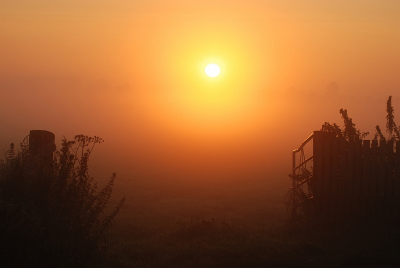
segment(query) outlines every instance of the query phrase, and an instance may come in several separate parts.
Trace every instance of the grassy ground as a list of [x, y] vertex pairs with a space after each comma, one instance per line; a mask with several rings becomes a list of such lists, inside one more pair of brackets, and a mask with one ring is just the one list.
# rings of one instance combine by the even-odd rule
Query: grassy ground
[[398, 226], [394, 222], [389, 228], [387, 223], [363, 222], [339, 227], [335, 226], [323, 227], [317, 224], [304, 224], [293, 225], [289, 224], [284, 199], [289, 182], [283, 178], [275, 181], [238, 181], [230, 183], [204, 183], [200, 184], [155, 182], [133, 182], [124, 184], [124, 189], [116, 190], [125, 193], [128, 201], [118, 217], [111, 235], [111, 243], [116, 242], [109, 249], [107, 263], [103, 263], [103, 267], [400, 267], [400, 248]]

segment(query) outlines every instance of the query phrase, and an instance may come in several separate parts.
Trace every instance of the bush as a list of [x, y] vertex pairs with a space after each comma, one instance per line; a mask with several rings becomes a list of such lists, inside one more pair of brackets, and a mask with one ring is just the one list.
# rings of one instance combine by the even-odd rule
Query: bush
[[[331, 124], [329, 122], [325, 122], [320, 131], [333, 132], [337, 135], [336, 136], [345, 138], [346, 140], [353, 139], [364, 139], [369, 133], [358, 130], [352, 120], [349, 116], [346, 109], [340, 109], [339, 113], [340, 113], [344, 123], [343, 129], [335, 123]], [[388, 134], [388, 138], [385, 137], [379, 125], [375, 126], [375, 131], [374, 140], [381, 140], [400, 141], [400, 127], [397, 126], [394, 120], [394, 109], [392, 105], [392, 96], [389, 96], [386, 105], [386, 113], [387, 111], [386, 120], [387, 120], [386, 127], [386, 131]]]
[[53, 165], [47, 165], [41, 162], [36, 158], [29, 155], [29, 146], [26, 142], [21, 144], [20, 148], [17, 153], [12, 143], [3, 160], [0, 160], [0, 241], [1, 263], [11, 266], [48, 267], [56, 267], [85, 266], [96, 257], [100, 256], [106, 249], [108, 245], [108, 233], [114, 219], [125, 202], [124, 197], [109, 215], [104, 216], [104, 212], [111, 196], [113, 184], [116, 177], [115, 172], [104, 189], [98, 190], [97, 185], [89, 175], [88, 168], [89, 157], [95, 145], [103, 142], [102, 138], [77, 135], [73, 141], [63, 140], [61, 149], [55, 153]]

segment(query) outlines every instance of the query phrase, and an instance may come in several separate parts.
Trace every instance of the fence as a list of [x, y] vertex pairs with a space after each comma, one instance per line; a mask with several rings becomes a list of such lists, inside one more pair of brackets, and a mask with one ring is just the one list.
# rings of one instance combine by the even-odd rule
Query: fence
[[[339, 216], [354, 215], [389, 216], [398, 217], [400, 209], [400, 142], [352, 139], [347, 140], [329, 132], [315, 131], [298, 149], [293, 151], [292, 189], [298, 189], [303, 195], [305, 200], [299, 200], [292, 210], [294, 214], [298, 213], [297, 208], [305, 201], [310, 201], [314, 215], [332, 215]], [[312, 157], [300, 157], [300, 163], [296, 166], [296, 153], [304, 154], [303, 147], [312, 140]], [[306, 165], [312, 161], [313, 166], [307, 170]], [[306, 184], [308, 189], [303, 189]]]

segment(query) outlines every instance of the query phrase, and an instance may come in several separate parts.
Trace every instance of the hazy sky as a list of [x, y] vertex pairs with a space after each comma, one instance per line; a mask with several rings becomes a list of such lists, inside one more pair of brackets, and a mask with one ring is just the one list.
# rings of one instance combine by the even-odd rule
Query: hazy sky
[[[109, 158], [105, 168], [127, 168], [139, 174], [171, 174], [175, 176], [211, 177], [232, 174], [243, 176], [258, 176], [279, 165], [290, 167], [290, 154], [313, 130], [318, 130], [325, 121], [341, 123], [338, 109], [347, 108], [359, 128], [372, 132], [376, 124], [385, 125], [385, 103], [388, 96], [392, 95], [396, 115], [400, 108], [400, 1], [368, 0], [316, 1], [239, 1], [233, 0], [171, 1], [15, 0], [0, 0], [0, 101], [2, 130], [0, 136], [2, 152], [12, 140], [17, 143], [32, 129], [45, 129], [55, 132], [58, 141], [64, 135], [70, 139], [76, 134], [98, 135], [107, 141], [99, 150], [100, 158]], [[221, 75], [213, 79], [204, 75], [204, 67], [211, 61], [221, 66]]]

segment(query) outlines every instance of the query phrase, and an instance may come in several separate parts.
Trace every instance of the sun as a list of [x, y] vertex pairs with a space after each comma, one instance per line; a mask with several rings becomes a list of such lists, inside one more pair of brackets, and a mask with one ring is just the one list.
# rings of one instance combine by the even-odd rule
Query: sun
[[205, 73], [210, 77], [215, 77], [219, 75], [220, 73], [220, 68], [217, 64], [211, 63], [213, 64], [208, 64], [205, 69]]

